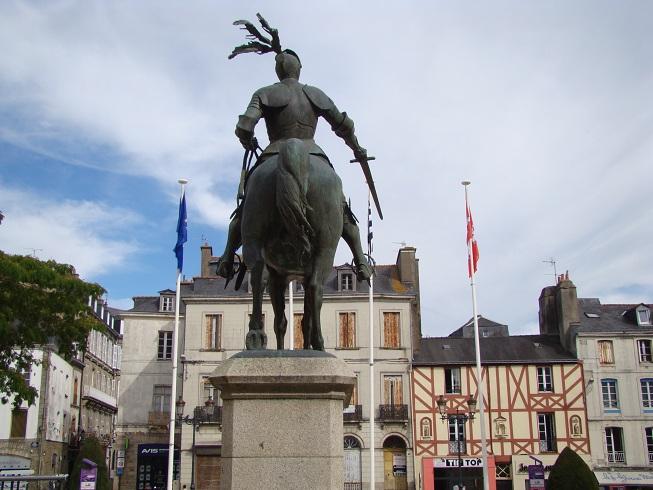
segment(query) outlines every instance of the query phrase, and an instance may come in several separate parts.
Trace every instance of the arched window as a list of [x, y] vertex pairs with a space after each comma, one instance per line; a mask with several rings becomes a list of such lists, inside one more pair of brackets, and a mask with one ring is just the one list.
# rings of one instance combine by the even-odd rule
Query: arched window
[[357, 438], [356, 438], [352, 436], [345, 436], [344, 439], [344, 449], [360, 449], [361, 447], [360, 443]]
[[432, 423], [429, 417], [423, 417], [420, 423], [420, 430], [422, 439], [431, 439], [432, 437]]
[[356, 437], [350, 436], [344, 436], [344, 489], [357, 489], [361, 488], [362, 481], [361, 460], [361, 446], [360, 442]]

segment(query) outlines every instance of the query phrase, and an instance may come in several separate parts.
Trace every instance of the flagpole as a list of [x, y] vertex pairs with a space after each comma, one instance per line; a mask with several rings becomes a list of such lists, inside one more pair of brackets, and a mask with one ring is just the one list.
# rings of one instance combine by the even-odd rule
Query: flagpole
[[[369, 376], [370, 405], [370, 489], [375, 490], [375, 416], [374, 393], [374, 321], [373, 297], [374, 285], [374, 275], [372, 274], [369, 280]], [[368, 190], [368, 255], [371, 261], [372, 248], [371, 235], [370, 193]]]
[[[173, 330], [172, 359], [172, 373], [171, 392], [170, 411], [169, 434], [168, 459], [167, 483], [166, 490], [172, 490], [174, 466], [174, 443], [175, 435], [176, 413], [175, 407], [177, 384], [177, 359], [180, 303], [181, 269], [177, 267], [175, 305], [175, 318]], [[180, 209], [184, 198], [185, 186], [189, 181], [185, 179], [179, 179], [180, 189]], [[180, 210], [180, 221], [182, 219]], [[180, 223], [177, 224], [179, 229]]]
[[[468, 239], [467, 242], [469, 262], [470, 283], [472, 294], [473, 317], [476, 361], [476, 372], [478, 391], [478, 402], [480, 423], [482, 456], [483, 466], [483, 486], [484, 490], [489, 490], [489, 478], [486, 428], [485, 423], [484, 390], [482, 378], [482, 372], [480, 350], [477, 304], [475, 280], [475, 272], [474, 253], [472, 244], [472, 240]], [[465, 200], [468, 211], [470, 209], [468, 195], [468, 186], [472, 183], [468, 181], [462, 181], [465, 191]], [[467, 220], [471, 219], [471, 213]]]
[[293, 288], [294, 290], [294, 281], [290, 281], [289, 286], [289, 308], [290, 328], [289, 343], [290, 341], [289, 349], [294, 351], [294, 309], [293, 305], [294, 293]]

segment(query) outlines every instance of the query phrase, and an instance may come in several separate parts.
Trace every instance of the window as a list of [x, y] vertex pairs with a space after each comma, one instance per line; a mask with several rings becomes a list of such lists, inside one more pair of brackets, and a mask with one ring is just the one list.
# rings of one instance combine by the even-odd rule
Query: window
[[158, 348], [158, 359], [163, 360], [168, 360], [172, 358], [172, 338], [173, 332], [169, 331], [159, 331]]
[[384, 403], [387, 405], [392, 405], [394, 406], [403, 404], [402, 381], [401, 375], [386, 375], [383, 377], [384, 399]]
[[499, 480], [512, 480], [511, 471], [511, 463], [496, 463], [496, 478]]
[[383, 332], [383, 348], [399, 348], [401, 344], [400, 337], [400, 316], [399, 312], [383, 312], [383, 319], [384, 327]]
[[552, 371], [551, 366], [537, 366], [537, 372], [538, 392], [553, 392]]
[[461, 374], [459, 366], [454, 368], [445, 368], [445, 390], [447, 394], [461, 394]]
[[642, 405], [644, 409], [653, 409], [653, 379], [647, 378], [649, 379], [641, 379], [640, 381], [642, 400]]
[[339, 285], [339, 291], [355, 291], [355, 278], [353, 272], [340, 272]]
[[636, 313], [638, 325], [651, 325], [651, 318], [650, 309], [642, 305], [636, 309]]
[[171, 385], [154, 385], [152, 405], [152, 412], [170, 412], [171, 404]]
[[350, 405], [354, 405], [354, 406], [359, 404], [358, 386], [359, 382], [359, 373], [357, 372], [356, 371], [355, 376], [354, 385], [350, 402]]
[[651, 351], [651, 340], [646, 339], [642, 339], [637, 341], [638, 346], [639, 360], [641, 362], [653, 362], [653, 359]]
[[455, 417], [448, 418], [449, 446], [449, 453], [456, 453], [460, 452], [466, 455], [465, 426], [464, 421]]
[[294, 329], [294, 349], [303, 349], [304, 347], [303, 330], [302, 326], [303, 318], [303, 313], [296, 313], [292, 316], [294, 317], [293, 321]]
[[617, 385], [617, 380], [613, 379], [602, 379], [601, 382], [602, 402], [605, 411], [619, 411], [619, 405]]
[[555, 452], [556, 450], [555, 422], [553, 413], [540, 413], [537, 415], [540, 446], [540, 452]]
[[356, 327], [355, 312], [339, 312], [338, 339], [338, 348], [350, 349], [356, 347]]
[[216, 395], [216, 391], [217, 391], [206, 375], [202, 379], [203, 399], [202, 397], [204, 403], [210, 399], [217, 405], [218, 401]]
[[648, 456], [648, 462], [649, 464], [653, 464], [653, 427], [646, 427], [645, 430], [646, 443]]
[[614, 364], [613, 346], [612, 341], [608, 340], [599, 340], [597, 344], [599, 359], [600, 364]]
[[422, 439], [431, 439], [432, 437], [432, 423], [429, 417], [423, 417], [420, 423], [420, 431]]
[[13, 408], [12, 413], [10, 436], [12, 438], [25, 438], [26, 434], [27, 418], [28, 410], [23, 408]]
[[623, 439], [623, 430], [619, 427], [605, 427], [605, 433], [606, 451], [608, 463], [625, 463], [625, 457]]
[[77, 377], [76, 376], [74, 380], [73, 393], [73, 399], [72, 401], [73, 405], [78, 405], [78, 399], [79, 385], [79, 381]]
[[204, 336], [203, 345], [204, 348], [210, 350], [221, 350], [222, 318], [222, 314], [211, 314], [205, 316]]
[[176, 299], [172, 296], [161, 296], [161, 298], [160, 307], [162, 312], [173, 312], [174, 310], [174, 299]]

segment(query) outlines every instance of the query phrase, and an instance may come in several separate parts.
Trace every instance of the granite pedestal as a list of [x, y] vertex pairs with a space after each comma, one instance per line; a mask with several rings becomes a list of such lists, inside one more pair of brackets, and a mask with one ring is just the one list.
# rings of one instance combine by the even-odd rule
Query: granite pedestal
[[221, 488], [231, 490], [251, 490], [256, 488], [330, 490], [343, 488], [343, 406], [348, 405], [354, 385], [354, 373], [344, 362], [329, 354], [317, 351], [286, 351], [264, 350], [240, 352], [225, 362], [215, 371], [211, 381], [220, 390], [223, 401], [222, 469]]

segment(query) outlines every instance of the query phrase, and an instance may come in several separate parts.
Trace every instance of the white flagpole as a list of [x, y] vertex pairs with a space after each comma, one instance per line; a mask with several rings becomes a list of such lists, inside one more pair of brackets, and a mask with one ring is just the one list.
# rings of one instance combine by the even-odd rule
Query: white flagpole
[[294, 307], [293, 303], [294, 295], [293, 297], [294, 291], [293, 293], [294, 285], [294, 281], [290, 281], [289, 286], [289, 311], [290, 331], [289, 340], [290, 344], [289, 349], [294, 351]]
[[[477, 304], [475, 281], [475, 271], [472, 244], [472, 240], [467, 241], [470, 278], [470, 282], [472, 294], [472, 298], [475, 346], [477, 382], [478, 388], [478, 402], [480, 423], [482, 456], [483, 466], [483, 486], [484, 490], [489, 490], [489, 477], [488, 464], [487, 441], [485, 421], [484, 394], [484, 387], [482, 379], [482, 372], [480, 350]], [[465, 198], [467, 209], [471, 210], [469, 204], [467, 187], [472, 182], [466, 181], [462, 181], [465, 191]]]
[[[370, 484], [370, 489], [375, 490], [375, 421], [374, 386], [375, 382], [374, 377], [374, 315], [373, 303], [374, 277], [372, 273], [369, 282], [369, 341], [369, 380], [370, 402]], [[368, 190], [368, 253], [371, 258], [371, 253], [369, 235], [369, 225], [370, 217], [369, 213], [370, 205], [370, 193]]]
[[[175, 307], [175, 318], [173, 332], [172, 357], [172, 371], [171, 394], [170, 411], [169, 434], [168, 462], [167, 481], [167, 490], [172, 490], [174, 465], [174, 443], [175, 435], [176, 413], [175, 407], [177, 384], [177, 360], [179, 321], [181, 272], [178, 268], [177, 270]], [[180, 204], [185, 192], [185, 186], [189, 181], [185, 179], [179, 179], [178, 182], [181, 185]]]

